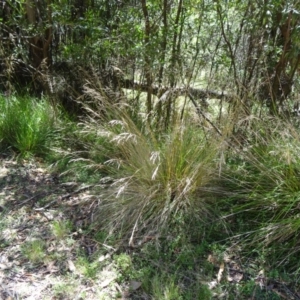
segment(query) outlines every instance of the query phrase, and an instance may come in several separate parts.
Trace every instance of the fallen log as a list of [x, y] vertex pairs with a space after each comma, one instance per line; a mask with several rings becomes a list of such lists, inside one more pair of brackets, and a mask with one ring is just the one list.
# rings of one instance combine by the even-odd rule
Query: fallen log
[[[152, 94], [160, 98], [164, 94], [169, 90], [178, 96], [185, 96], [192, 95], [194, 99], [199, 99], [203, 100], [212, 99], [222, 99], [226, 101], [231, 102], [235, 98], [233, 94], [229, 94], [226, 92], [221, 92], [205, 89], [196, 88], [188, 87], [177, 87], [173, 88], [167, 87], [161, 87], [153, 85], [151, 89]], [[136, 82], [128, 79], [122, 80], [118, 79], [121, 88], [130, 89], [139, 91], [143, 92], [147, 92], [150, 90], [146, 84]]]

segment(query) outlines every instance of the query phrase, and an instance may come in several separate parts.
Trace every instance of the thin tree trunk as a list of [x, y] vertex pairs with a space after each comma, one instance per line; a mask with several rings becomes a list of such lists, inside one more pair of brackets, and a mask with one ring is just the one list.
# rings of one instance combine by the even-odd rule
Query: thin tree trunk
[[146, 0], [141, 0], [143, 13], [144, 17], [145, 26], [144, 33], [144, 37], [145, 53], [144, 57], [145, 63], [145, 72], [146, 82], [148, 87], [147, 96], [147, 102], [146, 100], [147, 105], [147, 109], [148, 119], [150, 119], [150, 115], [152, 111], [152, 82], [151, 65], [151, 61], [149, 51], [150, 47], [149, 46], [151, 30], [147, 5]]
[[[183, 0], [179, 0], [176, 17], [175, 19], [174, 26], [174, 32], [172, 46], [171, 60], [171, 64], [170, 69], [171, 69], [170, 80], [170, 87], [174, 87], [176, 83], [175, 76], [176, 62], [178, 58], [179, 53], [177, 51], [178, 47], [177, 43], [178, 35], [178, 28], [181, 15], [182, 14]], [[172, 102], [173, 100], [171, 96], [168, 100], [166, 107], [166, 109], [165, 128], [167, 129], [170, 122], [171, 114]]]
[[[168, 0], [163, 0], [163, 10], [162, 14], [163, 18], [162, 39], [161, 48], [162, 53], [160, 58], [161, 62], [160, 61], [161, 65], [159, 71], [158, 78], [158, 82], [159, 86], [162, 86], [165, 63], [167, 45], [168, 25], [167, 13], [168, 11]], [[157, 105], [157, 112], [156, 110], [157, 116], [157, 128], [161, 127], [160, 120], [162, 116], [162, 103], [160, 100]]]
[[[35, 3], [31, 0], [26, 0], [26, 9], [27, 17], [29, 24], [33, 26], [33, 28], [40, 26], [39, 23], [43, 23], [43, 25], [47, 22], [43, 21], [43, 17], [41, 14], [43, 10], [48, 9], [48, 19], [49, 27], [45, 30], [44, 35], [40, 33], [30, 38], [29, 39], [29, 56], [31, 63], [33, 67], [38, 68], [44, 59], [48, 65], [51, 64], [52, 59], [50, 53], [50, 47], [52, 39], [52, 24], [50, 7], [50, 3], [48, 0], [48, 7], [42, 7], [42, 3], [39, 2]], [[40, 4], [40, 7], [37, 7], [37, 4]]]

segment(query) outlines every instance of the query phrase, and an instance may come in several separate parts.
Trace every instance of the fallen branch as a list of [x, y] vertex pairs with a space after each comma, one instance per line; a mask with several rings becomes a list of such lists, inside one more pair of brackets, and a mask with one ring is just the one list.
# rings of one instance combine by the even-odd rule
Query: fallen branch
[[[179, 96], [191, 95], [195, 99], [223, 99], [229, 102], [234, 99], [234, 95], [229, 94], [225, 92], [221, 92], [205, 89], [194, 88], [188, 87], [179, 87], [177, 88], [172, 88], [172, 91], [174, 93]], [[118, 80], [121, 88], [131, 89], [143, 92], [148, 92], [149, 88], [146, 84], [136, 82], [133, 80], [126, 79], [128, 80]], [[171, 89], [170, 87], [161, 87], [153, 85], [151, 89], [152, 94], [159, 97]]]
[[189, 93], [189, 97], [191, 100], [196, 109], [196, 111], [198, 115], [203, 117], [216, 131], [221, 137], [222, 135], [222, 134], [220, 130], [214, 125], [210, 119], [205, 116], [205, 115], [201, 110], [199, 106], [196, 102], [192, 95], [190, 94]]

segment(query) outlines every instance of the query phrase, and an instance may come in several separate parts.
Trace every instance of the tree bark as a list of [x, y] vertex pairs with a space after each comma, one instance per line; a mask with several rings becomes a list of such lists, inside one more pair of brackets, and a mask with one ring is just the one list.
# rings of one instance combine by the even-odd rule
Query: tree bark
[[[50, 0], [48, 0], [47, 7], [42, 7], [41, 1], [36, 3], [40, 5], [37, 7], [35, 3], [31, 0], [26, 0], [26, 7], [27, 19], [30, 25], [34, 28], [45, 33], [39, 33], [29, 38], [29, 58], [31, 63], [34, 68], [38, 68], [44, 60], [48, 65], [51, 65], [52, 61], [50, 50], [50, 47], [52, 39], [52, 28], [51, 9]], [[47, 28], [38, 28], [45, 25], [46, 23], [43, 19], [41, 13], [47, 9], [47, 18], [49, 24]]]
[[147, 102], [146, 100], [147, 105], [147, 109], [148, 119], [150, 118], [150, 115], [152, 111], [152, 85], [151, 64], [151, 59], [149, 53], [149, 45], [150, 39], [151, 29], [148, 10], [146, 0], [142, 0], [141, 3], [142, 3], [142, 7], [144, 18], [145, 25], [144, 32], [144, 39], [145, 53], [144, 57], [145, 63], [145, 74], [147, 85]]

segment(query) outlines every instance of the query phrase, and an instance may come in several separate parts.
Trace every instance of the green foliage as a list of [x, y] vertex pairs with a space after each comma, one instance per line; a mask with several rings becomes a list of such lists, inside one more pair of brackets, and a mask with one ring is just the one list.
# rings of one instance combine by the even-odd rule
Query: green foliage
[[54, 221], [52, 224], [52, 231], [54, 236], [59, 240], [65, 239], [70, 233], [72, 228], [72, 224], [70, 222], [64, 221]]
[[44, 260], [46, 256], [45, 247], [46, 245], [44, 241], [40, 240], [31, 240], [33, 241], [29, 241], [22, 245], [21, 251], [24, 257], [34, 264], [44, 262]]
[[126, 261], [130, 261], [131, 266], [130, 268], [131, 272], [130, 277], [142, 283], [142, 289], [149, 295], [156, 299], [211, 299], [212, 294], [205, 282], [208, 282], [215, 275], [212, 264], [208, 263], [206, 255], [208, 249], [206, 245], [192, 243], [187, 239], [188, 235], [189, 229], [185, 228], [186, 230], [185, 235], [178, 239], [174, 232], [169, 231], [169, 238], [160, 240], [159, 246], [153, 242], [150, 241], [142, 246], [138, 252], [134, 252]]
[[89, 278], [94, 278], [96, 277], [100, 267], [99, 268], [99, 263], [96, 261], [91, 261], [84, 255], [80, 255], [77, 259], [76, 264], [75, 262], [76, 267], [80, 273]]
[[[92, 183], [101, 187], [95, 192], [100, 199], [94, 229], [99, 230], [94, 239], [100, 243], [109, 242], [117, 244], [126, 237], [131, 246], [140, 246], [153, 238], [152, 253], [147, 253], [155, 262], [164, 263], [164, 270], [160, 272], [146, 260], [136, 269], [136, 259], [126, 254], [114, 255], [114, 262], [120, 271], [123, 279], [149, 277], [143, 280], [143, 287], [156, 299], [194, 299], [200, 294], [206, 300], [213, 296], [204, 283], [200, 288], [183, 280], [184, 268], [191, 272], [184, 278], [191, 278], [198, 283], [197, 273], [212, 278], [216, 273], [213, 265], [203, 259], [210, 248], [220, 259], [230, 242], [257, 248], [260, 264], [279, 264], [297, 273], [300, 269], [297, 257], [299, 247], [300, 139], [296, 129], [289, 124], [275, 118], [262, 122], [258, 113], [252, 116], [252, 108], [257, 105], [263, 112], [267, 100], [271, 98], [280, 105], [287, 103], [285, 94], [283, 98], [284, 82], [278, 80], [285, 74], [293, 77], [299, 65], [299, 2], [276, 0], [261, 5], [252, 1], [188, 1], [181, 7], [181, 1], [146, 1], [144, 8], [139, 1], [87, 1], [82, 5], [64, 1], [41, 4], [38, 25], [30, 24], [24, 3], [17, 1], [14, 6], [8, 7], [6, 1], [0, 18], [3, 22], [0, 35], [4, 42], [0, 49], [1, 66], [5, 70], [0, 90], [11, 92], [13, 85], [32, 80], [35, 87], [42, 83], [37, 79], [23, 74], [22, 60], [26, 66], [38, 44], [28, 51], [28, 36], [42, 43], [46, 63], [65, 61], [81, 63], [85, 68], [89, 63], [101, 71], [105, 83], [101, 83], [100, 92], [89, 95], [88, 100], [95, 100], [86, 119], [81, 119], [79, 124], [55, 119], [51, 106], [44, 100], [10, 97], [0, 97], [0, 150], [9, 148], [23, 156], [43, 155], [55, 146], [56, 151], [47, 156], [65, 181]], [[216, 137], [212, 132], [218, 127], [223, 136], [227, 135], [228, 112], [235, 104], [231, 101], [220, 100], [221, 105], [210, 104], [209, 110], [197, 108], [203, 127], [196, 127], [188, 120], [177, 120], [175, 116], [187, 114], [190, 87], [194, 81], [206, 90], [208, 99], [210, 90], [223, 91], [245, 107], [246, 114], [238, 112], [235, 125], [246, 135], [243, 143], [232, 144], [230, 139]], [[59, 84], [69, 84], [62, 74], [51, 72], [51, 67], [41, 65], [31, 74], [50, 79], [54, 92]], [[232, 285], [228, 289], [231, 294], [249, 297], [254, 293], [262, 299], [267, 295], [257, 289], [254, 281], [250, 281], [240, 289]], [[32, 241], [22, 248], [23, 253], [29, 260], [38, 262], [43, 260], [43, 247]], [[88, 277], [95, 278], [100, 266], [83, 256], [76, 262], [81, 272]], [[58, 240], [65, 240], [71, 229], [67, 222], [53, 221], [52, 232]], [[127, 79], [139, 80], [141, 90], [131, 103], [119, 87], [132, 87]], [[142, 121], [146, 95], [142, 92], [147, 90], [150, 101], [147, 122]], [[110, 92], [122, 95], [105, 100], [103, 95]], [[196, 105], [204, 98], [201, 90], [195, 100]], [[46, 29], [52, 29], [50, 36], [45, 36]], [[198, 245], [189, 245], [192, 239], [197, 241]], [[272, 265], [272, 273], [281, 272]], [[111, 75], [116, 69], [118, 74], [117, 79]], [[220, 213], [218, 223], [213, 213]], [[184, 107], [180, 110], [178, 104], [182, 100]], [[278, 112], [274, 104], [273, 114]], [[7, 242], [1, 241], [2, 248]], [[185, 91], [185, 99], [180, 99]]]
[[55, 147], [51, 147], [51, 151], [47, 155], [47, 161], [52, 164], [52, 168], [54, 172], [58, 172], [62, 181], [73, 181], [87, 183], [91, 184], [98, 183], [103, 176], [107, 174], [106, 169], [103, 164], [116, 150], [106, 136], [101, 136], [96, 128], [90, 128], [80, 123], [78, 124], [67, 118], [60, 118], [59, 130], [56, 141]]
[[121, 276], [125, 279], [131, 279], [135, 277], [135, 274], [131, 258], [130, 256], [124, 253], [114, 256], [114, 262], [116, 265], [121, 274]]
[[38, 100], [26, 97], [22, 98], [12, 97], [8, 98], [0, 97], [0, 134], [1, 148], [4, 149], [9, 147], [21, 154], [23, 156], [35, 154], [36, 155], [41, 155], [45, 153], [49, 147], [55, 136], [55, 121], [53, 109], [46, 100]]
[[67, 283], [62, 282], [54, 284], [52, 288], [56, 297], [60, 298], [58, 299], [66, 298], [74, 293], [74, 290], [76, 290], [76, 285], [73, 283]]
[[[281, 259], [284, 266], [284, 263], [290, 264], [290, 257], [286, 256], [291, 249], [298, 249], [299, 245], [298, 238], [298, 232], [300, 228], [300, 224], [298, 216], [298, 205], [300, 193], [300, 161], [299, 157], [300, 143], [300, 137], [298, 133], [292, 125], [281, 120], [258, 121], [261, 129], [255, 128], [255, 141], [247, 150], [243, 155], [243, 160], [235, 164], [231, 165], [232, 171], [231, 181], [229, 188], [236, 191], [236, 195], [232, 195], [232, 206], [236, 214], [235, 221], [239, 223], [240, 231], [249, 236], [248, 240], [242, 242], [259, 245], [260, 249], [272, 248], [276, 245], [277, 249], [276, 252], [278, 256], [276, 260]], [[264, 134], [267, 128], [269, 134]], [[271, 130], [272, 127], [276, 129]]]
[[183, 299], [181, 295], [180, 294], [180, 290], [177, 284], [172, 276], [168, 275], [167, 277], [161, 276], [161, 277], [157, 275], [152, 278], [152, 290], [153, 298], [156, 299], [177, 300], [181, 300]]

